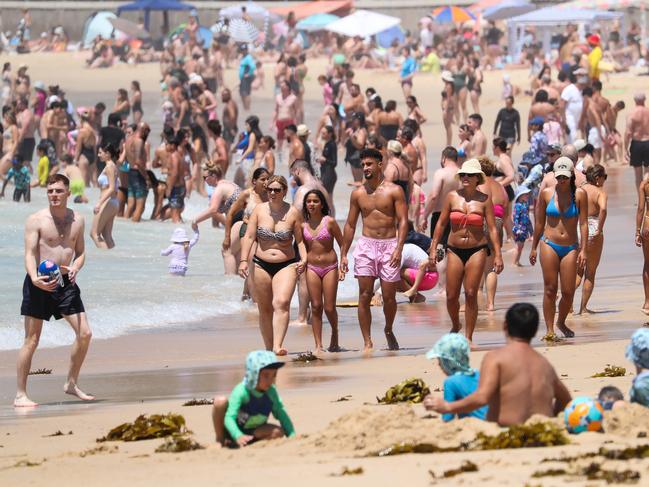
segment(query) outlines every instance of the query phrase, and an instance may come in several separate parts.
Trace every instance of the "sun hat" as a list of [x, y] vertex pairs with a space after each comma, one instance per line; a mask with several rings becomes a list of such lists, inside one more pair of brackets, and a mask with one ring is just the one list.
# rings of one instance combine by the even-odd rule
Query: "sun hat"
[[24, 70], [28, 69], [28, 65], [24, 63], [21, 63], [18, 68], [19, 71], [24, 69]]
[[170, 240], [171, 242], [176, 243], [180, 243], [189, 242], [190, 240], [187, 235], [184, 229], [182, 228], [176, 228], [173, 232], [172, 236]]
[[583, 150], [586, 146], [587, 144], [585, 140], [583, 139], [577, 139], [573, 144], [573, 145], [577, 151], [579, 151]]
[[633, 333], [629, 345], [627, 346], [625, 355], [627, 359], [643, 369], [649, 369], [649, 329], [645, 328], [640, 328]]
[[515, 194], [514, 201], [513, 199], [514, 205], [517, 202], [518, 198], [526, 194], [531, 193], [531, 189], [528, 187], [524, 185], [520, 185], [517, 189]]
[[455, 333], [448, 333], [439, 339], [431, 350], [426, 353], [426, 358], [430, 360], [435, 359], [439, 359], [444, 370], [451, 375], [457, 374], [472, 375], [475, 373], [475, 369], [471, 369], [469, 361], [470, 346], [468, 341], [463, 334]]
[[191, 73], [189, 76], [188, 81], [189, 84], [199, 84], [203, 83], [203, 79], [199, 74], [195, 73]]
[[76, 110], [77, 113], [80, 117], [85, 118], [89, 117], [90, 113], [89, 109], [86, 107], [80, 106], [82, 107], [78, 107]]
[[542, 126], [544, 123], [544, 118], [540, 116], [535, 116], [529, 121], [529, 125], [531, 126], [533, 125]]
[[444, 70], [446, 71], [442, 71], [441, 75], [441, 79], [444, 81], [449, 82], [454, 82], [452, 74], [450, 71]]
[[555, 161], [553, 165], [554, 173], [555, 177], [564, 176], [569, 178], [573, 176], [574, 172], [574, 165], [571, 159], [565, 156], [562, 156]]
[[510, 80], [510, 75], [508, 74], [503, 74], [503, 81], [505, 82], [509, 82]]
[[398, 141], [396, 140], [389, 140], [387, 146], [387, 150], [396, 154], [401, 154], [403, 150], [402, 144]]
[[485, 175], [481, 168], [480, 162], [476, 159], [469, 159], [462, 164], [461, 168], [457, 170], [456, 178], [459, 179], [459, 174], [476, 174], [479, 176], [479, 180], [478, 184], [484, 184], [485, 180]]
[[35, 81], [33, 85], [34, 89], [42, 91], [45, 91], [46, 88], [45, 87], [44, 82], [40, 81]]
[[305, 124], [301, 124], [297, 126], [296, 133], [297, 136], [300, 137], [306, 136], [310, 134], [310, 130]]
[[52, 95], [48, 98], [47, 103], [48, 106], [55, 102], [59, 102], [61, 101], [59, 97], [56, 95]]
[[556, 152], [560, 154], [561, 152], [562, 147], [561, 144], [557, 143], [552, 143], [554, 144], [549, 144], [546, 148], [546, 152]]

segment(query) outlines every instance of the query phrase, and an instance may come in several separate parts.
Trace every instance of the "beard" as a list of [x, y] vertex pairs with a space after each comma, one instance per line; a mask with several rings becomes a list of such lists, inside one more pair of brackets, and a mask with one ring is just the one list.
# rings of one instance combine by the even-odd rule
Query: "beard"
[[364, 177], [367, 179], [372, 179], [374, 176], [374, 174], [372, 173], [364, 173]]

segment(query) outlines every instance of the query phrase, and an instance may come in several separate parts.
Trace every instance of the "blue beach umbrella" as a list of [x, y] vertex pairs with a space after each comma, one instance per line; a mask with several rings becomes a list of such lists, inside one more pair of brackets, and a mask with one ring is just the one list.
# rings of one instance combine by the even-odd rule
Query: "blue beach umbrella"
[[312, 31], [323, 30], [325, 26], [339, 19], [339, 17], [331, 14], [323, 13], [318, 13], [310, 16], [302, 20], [297, 23], [297, 30]]

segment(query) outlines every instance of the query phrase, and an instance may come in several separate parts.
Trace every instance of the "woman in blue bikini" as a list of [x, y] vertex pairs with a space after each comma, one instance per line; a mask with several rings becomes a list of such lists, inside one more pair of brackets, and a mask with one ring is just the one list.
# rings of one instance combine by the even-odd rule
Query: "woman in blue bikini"
[[543, 311], [548, 333], [542, 339], [554, 342], [557, 338], [554, 332], [554, 321], [556, 310], [556, 301], [559, 279], [561, 284], [561, 299], [559, 303], [557, 326], [564, 336], [569, 338], [574, 337], [574, 332], [566, 326], [565, 321], [573, 301], [577, 268], [583, 268], [586, 261], [586, 246], [579, 247], [578, 241], [588, 242], [587, 199], [584, 191], [576, 188], [573, 162], [568, 157], [560, 157], [554, 164], [554, 172], [557, 182], [556, 188], [547, 188], [540, 193], [536, 209], [536, 218], [532, 248], [529, 258], [531, 265], [535, 265], [537, 258], [537, 249], [539, 242], [544, 241], [540, 251], [544, 285]]

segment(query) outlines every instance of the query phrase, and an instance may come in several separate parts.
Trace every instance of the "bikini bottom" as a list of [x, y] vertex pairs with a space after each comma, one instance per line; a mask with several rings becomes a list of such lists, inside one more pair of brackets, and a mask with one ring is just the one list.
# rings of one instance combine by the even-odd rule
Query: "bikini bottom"
[[321, 279], [322, 279], [331, 271], [337, 269], [338, 265], [337, 261], [336, 263], [326, 266], [323, 267], [315, 265], [309, 264], [308, 263], [307, 268], [315, 273]]
[[266, 272], [272, 277], [280, 271], [286, 267], [294, 263], [298, 262], [298, 260], [295, 256], [291, 259], [281, 262], [268, 262], [260, 258], [255, 255], [253, 258], [253, 262]]
[[460, 248], [449, 246], [446, 248], [459, 257], [462, 262], [463, 262], [464, 266], [474, 254], [486, 248], [487, 255], [490, 255], [490, 251], [487, 243], [479, 246], [470, 248]]
[[547, 238], [548, 237], [543, 236], [541, 240], [543, 241], [555, 251], [560, 260], [572, 251], [578, 249], [578, 244], [576, 243], [569, 245], [560, 245], [556, 244]]

